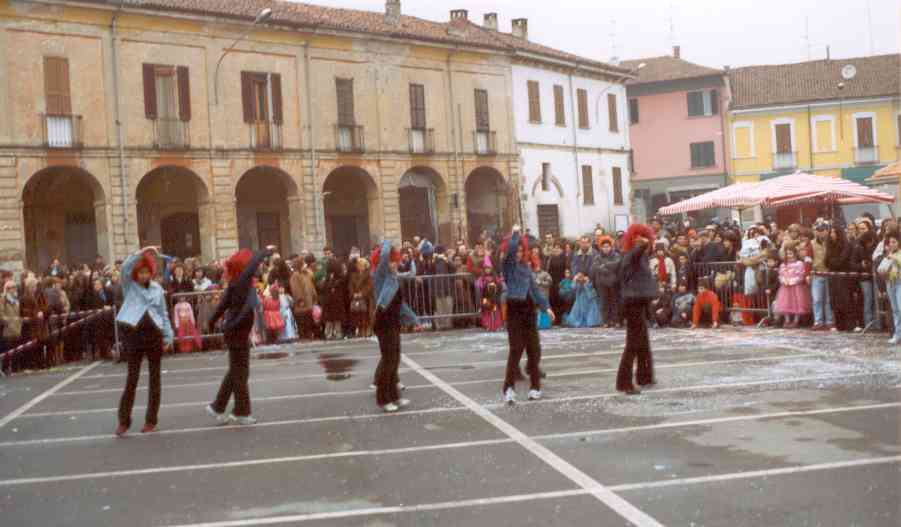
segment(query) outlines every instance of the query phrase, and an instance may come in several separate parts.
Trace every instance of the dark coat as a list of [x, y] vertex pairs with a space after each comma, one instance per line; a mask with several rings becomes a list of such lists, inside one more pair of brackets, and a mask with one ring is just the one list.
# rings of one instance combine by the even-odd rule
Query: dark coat
[[347, 304], [346, 300], [348, 296], [347, 289], [348, 286], [346, 277], [339, 273], [330, 273], [323, 282], [320, 297], [322, 312], [322, 318], [323, 322], [344, 322], [347, 317]]
[[650, 270], [647, 250], [647, 246], [639, 245], [626, 252], [623, 258], [620, 267], [621, 296], [624, 301], [649, 301], [657, 297], [658, 293], [657, 283]]

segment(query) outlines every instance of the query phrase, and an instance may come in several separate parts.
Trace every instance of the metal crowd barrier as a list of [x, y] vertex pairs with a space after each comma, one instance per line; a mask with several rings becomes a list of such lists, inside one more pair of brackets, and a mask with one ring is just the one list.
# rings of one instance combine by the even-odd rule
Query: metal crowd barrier
[[204, 351], [214, 349], [222, 349], [220, 339], [224, 336], [220, 331], [209, 333], [209, 322], [223, 293], [222, 289], [213, 291], [191, 292], [171, 294], [167, 296], [170, 320], [175, 334], [174, 352]]
[[475, 277], [467, 272], [459, 274], [427, 275], [412, 277], [401, 277], [401, 290], [405, 301], [421, 320], [432, 323], [436, 329], [451, 329], [455, 321], [478, 318], [480, 311], [480, 302]]
[[[891, 306], [886, 291], [885, 281], [880, 278], [875, 268], [869, 273], [845, 272], [818, 272], [812, 273], [816, 276], [826, 277], [830, 288], [835, 287], [837, 281], [841, 280], [846, 282], [844, 286], [849, 288], [852, 295], [859, 290], [859, 298], [851, 298], [857, 308], [853, 313], [859, 319], [854, 322], [861, 322], [860, 326], [864, 334], [884, 329], [891, 328], [893, 323]], [[873, 319], [868, 323], [865, 319], [865, 296], [863, 292], [863, 287], [871, 287], [873, 292]], [[867, 286], [863, 284], [869, 282], [873, 285]], [[832, 306], [834, 312], [836, 306]]]
[[745, 266], [740, 262], [715, 262], [711, 263], [694, 263], [694, 288], [703, 279], [707, 279], [711, 289], [720, 300], [722, 311], [721, 315], [737, 313], [740, 319], [720, 316], [721, 323], [740, 323], [752, 326], [755, 322], [755, 314], [759, 319], [757, 325], [762, 325], [767, 321], [774, 320], [773, 307], [774, 297], [767, 293], [766, 285], [769, 281], [770, 271], [766, 265], [762, 264], [753, 271], [754, 275], [753, 283], [749, 284]]

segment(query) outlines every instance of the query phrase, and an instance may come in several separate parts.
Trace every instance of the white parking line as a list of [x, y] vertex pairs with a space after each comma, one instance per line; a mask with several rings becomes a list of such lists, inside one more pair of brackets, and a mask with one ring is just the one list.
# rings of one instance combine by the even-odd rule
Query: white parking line
[[[657, 364], [656, 368], [660, 369], [729, 364], [774, 360], [793, 359], [814, 356], [820, 356], [821, 353], [809, 353], [775, 356], [766, 356], [742, 359], [731, 359], [715, 361], [703, 361], [683, 363]], [[603, 373], [615, 373], [617, 368], [594, 368], [562, 373], [549, 373], [547, 378], [555, 378]], [[324, 373], [291, 376], [263, 378], [255, 381], [261, 383], [269, 383], [302, 380], [307, 379], [321, 379]], [[60, 392], [53, 395], [57, 396], [88, 395], [106, 393], [121, 393], [122, 388], [107, 388], [105, 389], [77, 390]], [[203, 382], [165, 385], [166, 389], [199, 387], [204, 386], [220, 386], [221, 380]], [[454, 382], [450, 384], [457, 386], [501, 382], [504, 378], [493, 378]], [[494, 365], [506, 365], [506, 361], [494, 361], [487, 363]], [[407, 373], [413, 370], [407, 368], [400, 368], [398, 372]], [[140, 386], [137, 391], [147, 391], [147, 386]], [[429, 387], [431, 385], [417, 385], [409, 388]], [[442, 369], [441, 367], [428, 367], [427, 370]], [[546, 357], [542, 357], [543, 362]]]
[[[591, 491], [584, 489], [567, 490], [506, 496], [490, 498], [422, 504], [365, 508], [319, 513], [313, 513], [248, 519], [172, 525], [168, 527], [245, 527], [358, 517], [474, 507], [497, 504], [526, 502], [589, 495]], [[645, 483], [610, 486], [608, 489], [615, 492], [623, 492], [680, 485], [700, 484], [715, 481], [725, 481], [829, 470], [872, 465], [897, 463], [901, 460], [901, 456], [891, 456], [842, 462], [828, 463], [762, 471], [734, 473], [700, 478], [688, 478]]]
[[[769, 380], [683, 386], [664, 388], [657, 388], [647, 391], [646, 394], [665, 393], [722, 388], [731, 388], [786, 383], [826, 380], [846, 379], [882, 375], [898, 375], [894, 372], [870, 372], [866, 373], [839, 375], [829, 375], [809, 376]], [[372, 390], [356, 390], [352, 391], [326, 392], [252, 398], [254, 403], [336, 396], [371, 394]], [[97, 414], [109, 413], [117, 411], [117, 407], [96, 409], [53, 411], [54, 412], [26, 413], [19, 416], [20, 419]], [[562, 397], [558, 398], [546, 398], [532, 404], [543, 404], [551, 402], [569, 402], [621, 396], [620, 392], [607, 392], [609, 393]], [[161, 408], [189, 407], [194, 406], [201, 407], [209, 403], [208, 399], [203, 401], [163, 404]], [[408, 386], [406, 390], [423, 389], [436, 389], [435, 385], [422, 385]], [[146, 406], [135, 406], [134, 410], [144, 410]], [[502, 403], [486, 405], [490, 408], [494, 406], [501, 407]]]
[[673, 486], [699, 484], [763, 477], [794, 474], [817, 471], [901, 462], [901, 456], [888, 456], [882, 457], [807, 465], [783, 468], [715, 475], [691, 478], [686, 478], [640, 483], [617, 485], [610, 488], [619, 492], [660, 488]]
[[73, 382], [86, 373], [98, 366], [101, 362], [94, 362], [78, 371], [24, 404], [7, 415], [0, 420], [0, 428], [2, 428], [10, 422], [22, 415], [30, 409], [69, 384]]
[[589, 492], [600, 501], [633, 524], [640, 527], [663, 527], [655, 519], [612, 492], [600, 483], [516, 428], [439, 378], [408, 357], [402, 357], [403, 362], [496, 428], [514, 441], [573, 482]]

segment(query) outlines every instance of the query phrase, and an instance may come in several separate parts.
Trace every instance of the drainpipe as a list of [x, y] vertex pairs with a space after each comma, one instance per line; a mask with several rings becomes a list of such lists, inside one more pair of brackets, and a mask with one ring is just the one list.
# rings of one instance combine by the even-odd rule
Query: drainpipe
[[317, 239], [323, 230], [320, 224], [320, 215], [319, 206], [323, 208], [322, 214], [324, 215], [324, 203], [319, 203], [323, 196], [318, 188], [315, 176], [317, 157], [314, 118], [315, 112], [313, 111], [311, 85], [311, 77], [310, 73], [311, 65], [309, 40], [303, 43], [304, 53], [304, 77], [308, 114], [308, 135], [310, 143], [310, 166], [309, 175], [313, 188], [313, 193], [314, 201], [313, 205], [314, 211], [314, 222]]
[[572, 150], [575, 165], [576, 197], [576, 206], [578, 222], [578, 228], [581, 234], [582, 228], [581, 222], [582, 220], [582, 209], [579, 201], [581, 197], [581, 186], [579, 156], [578, 150], [579, 146], [578, 141], [578, 123], [576, 113], [577, 100], [575, 94], [573, 80], [573, 74], [579, 70], [580, 66], [578, 66], [568, 74], [568, 79], [571, 98], [571, 118], [573, 141], [573, 146]]
[[[461, 228], [462, 222], [459, 215], [460, 201], [460, 195], [465, 193], [459, 184], [461, 176], [462, 169], [460, 161], [460, 156], [461, 144], [458, 148], [458, 141], [457, 120], [455, 117], [455, 103], [456, 103], [451, 65], [452, 58], [457, 51], [458, 46], [447, 55], [446, 66], [449, 98], [450, 102], [449, 107], [450, 111], [449, 128], [451, 142], [453, 146], [454, 165], [456, 174], [456, 185], [453, 187], [457, 190], [456, 211], [451, 215], [457, 217], [457, 224], [458, 228], [457, 237], [460, 238], [462, 233]], [[460, 138], [462, 144], [462, 132], [460, 132]]]
[[815, 175], [814, 160], [814, 148], [813, 127], [811, 111], [811, 107], [808, 103], [807, 108], [807, 122], [808, 128], [809, 150], [809, 159], [810, 173]]
[[[121, 0], [118, 11], [112, 17], [110, 28], [111, 34], [111, 59], [113, 72], [113, 93], [115, 101], [115, 122], [117, 135], [120, 176], [120, 182], [122, 193], [123, 233], [123, 241], [126, 251], [128, 251], [129, 210], [128, 203], [128, 179], [125, 161], [123, 125], [121, 114], [121, 103], [119, 93], [119, 73], [117, 40], [118, 18], [124, 7], [125, 0]], [[111, 257], [115, 258], [115, 251]]]

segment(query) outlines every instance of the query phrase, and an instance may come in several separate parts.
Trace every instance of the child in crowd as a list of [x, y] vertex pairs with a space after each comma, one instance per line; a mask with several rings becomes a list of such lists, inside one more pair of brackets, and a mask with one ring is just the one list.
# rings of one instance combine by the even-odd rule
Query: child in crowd
[[497, 331], [503, 327], [503, 321], [501, 313], [502, 293], [502, 285], [494, 274], [490, 266], [485, 269], [487, 276], [483, 276], [480, 280], [481, 284], [480, 288], [482, 292], [481, 297], [481, 323], [483, 328], [492, 332]]
[[810, 314], [812, 305], [810, 289], [806, 282], [806, 272], [804, 262], [800, 261], [796, 249], [786, 249], [785, 254], [785, 262], [780, 266], [778, 274], [780, 285], [776, 299], [775, 311], [778, 316], [785, 319], [784, 328], [789, 329], [799, 328], [801, 316]]
[[564, 273], [564, 279], [560, 282], [559, 289], [559, 294], [562, 304], [562, 309], [561, 316], [565, 316], [569, 311], [573, 303], [575, 295], [574, 286], [572, 278], [572, 272], [567, 268]]
[[690, 325], [692, 318], [695, 296], [689, 290], [687, 281], [680, 281], [677, 293], [674, 295], [672, 303], [672, 327], [682, 328]]
[[[533, 248], [533, 253], [532, 266], [536, 285], [540, 292], [547, 298], [549, 298], [550, 290], [553, 284], [553, 280], [549, 273], [540, 267], [540, 259], [536, 260], [534, 254], [538, 252]], [[538, 330], [543, 330], [550, 329], [552, 324], [550, 319], [546, 311], [536, 308], [537, 324]]]
[[758, 281], [764, 289], [769, 305], [771, 313], [775, 313], [775, 302], [781, 285], [779, 275], [780, 260], [779, 251], [771, 250], [766, 253], [766, 267], [759, 273]]
[[676, 267], [672, 259], [667, 253], [666, 244], [658, 241], [655, 246], [655, 254], [649, 259], [650, 271], [657, 281], [665, 283], [669, 288], [675, 288], [677, 283], [677, 274]]
[[720, 316], [722, 306], [718, 296], [710, 288], [709, 279], [701, 279], [698, 284], [698, 291], [693, 308], [692, 317], [692, 329], [697, 329], [704, 322], [710, 321], [714, 329], [719, 328]]
[[672, 311], [673, 295], [666, 282], [658, 282], [658, 297], [651, 302], [651, 308], [654, 314], [653, 321], [656, 327], [666, 327], [669, 323], [672, 316]]
[[281, 333], [285, 328], [285, 321], [281, 314], [280, 293], [280, 289], [277, 284], [273, 284], [265, 294], [262, 304], [264, 325], [266, 330], [265, 337], [266, 344], [273, 344], [277, 342]]

